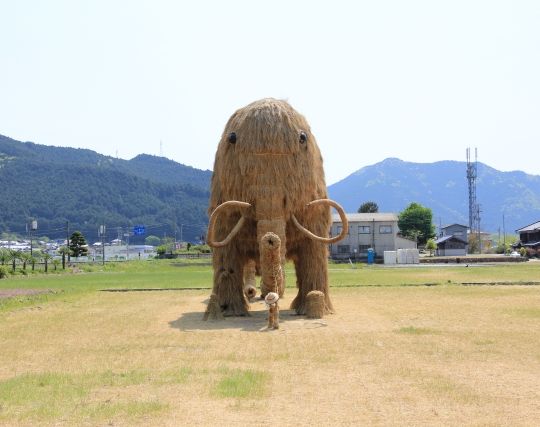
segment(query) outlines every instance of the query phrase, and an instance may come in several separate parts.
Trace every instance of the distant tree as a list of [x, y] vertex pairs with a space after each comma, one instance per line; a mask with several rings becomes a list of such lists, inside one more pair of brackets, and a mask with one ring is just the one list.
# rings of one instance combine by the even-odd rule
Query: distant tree
[[33, 257], [31, 256], [29, 252], [19, 252], [18, 254], [18, 258], [22, 261], [23, 267], [23, 271], [27, 270], [26, 269], [27, 263], [31, 261]]
[[403, 211], [399, 214], [398, 221], [398, 226], [402, 234], [417, 241], [417, 243], [424, 244], [431, 238], [435, 236], [435, 228], [432, 222], [432, 210], [418, 203], [413, 202]]
[[0, 262], [3, 266], [11, 260], [11, 255], [8, 249], [0, 248]]
[[45, 272], [47, 273], [48, 271], [48, 265], [51, 260], [52, 262], [52, 256], [46, 252], [45, 251], [41, 257], [43, 259], [44, 263]]
[[74, 257], [85, 256], [88, 254], [88, 246], [86, 241], [84, 237], [80, 231], [74, 231], [70, 237], [69, 248]]
[[437, 249], [437, 246], [434, 239], [431, 238], [427, 240], [425, 248], [429, 251], [431, 257], [433, 255], [433, 251]]
[[69, 248], [66, 246], [62, 246], [56, 251], [62, 255], [62, 268], [65, 269], [66, 260], [66, 256], [71, 253], [70, 252]]
[[145, 244], [148, 245], [155, 246], [159, 246], [161, 242], [161, 240], [159, 237], [152, 235], [150, 235], [145, 238]]
[[371, 201], [367, 201], [360, 206], [357, 212], [360, 213], [377, 213], [379, 210], [377, 203]]

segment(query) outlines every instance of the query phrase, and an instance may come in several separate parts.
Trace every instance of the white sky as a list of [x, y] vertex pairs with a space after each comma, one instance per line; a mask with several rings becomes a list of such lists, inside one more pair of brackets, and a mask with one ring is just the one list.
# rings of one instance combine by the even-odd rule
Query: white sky
[[465, 147], [478, 147], [480, 161], [501, 170], [520, 170], [539, 175], [540, 109], [540, 1], [356, 1], [232, 0], [212, 1], [0, 0], [0, 134], [40, 144], [88, 148], [104, 154], [129, 159], [142, 152], [159, 155], [161, 139], [165, 157], [202, 169], [212, 169], [216, 146], [226, 121], [236, 109], [262, 97], [284, 98], [308, 118], [323, 154], [328, 185], [363, 167], [393, 156], [410, 161], [465, 160]]

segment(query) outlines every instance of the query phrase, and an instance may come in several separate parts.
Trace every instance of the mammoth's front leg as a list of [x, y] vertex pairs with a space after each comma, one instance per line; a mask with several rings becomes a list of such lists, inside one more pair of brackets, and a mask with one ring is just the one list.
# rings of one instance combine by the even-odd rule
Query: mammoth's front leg
[[325, 314], [333, 313], [333, 306], [329, 296], [328, 276], [327, 265], [327, 246], [323, 243], [307, 239], [301, 244], [301, 249], [295, 252], [294, 261], [297, 279], [298, 294], [292, 302], [291, 307], [297, 314], [306, 315], [306, 299], [308, 293], [314, 290], [321, 291], [324, 295], [324, 310]]
[[247, 260], [243, 258], [233, 244], [227, 247], [214, 249], [213, 264], [214, 274], [213, 293], [224, 316], [243, 316], [248, 315], [249, 305], [245, 297], [243, 287], [243, 278], [244, 266]]

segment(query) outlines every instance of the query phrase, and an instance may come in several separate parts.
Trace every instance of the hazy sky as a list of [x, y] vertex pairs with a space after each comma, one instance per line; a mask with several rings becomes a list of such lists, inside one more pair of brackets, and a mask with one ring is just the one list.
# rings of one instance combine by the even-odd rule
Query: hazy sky
[[287, 99], [310, 123], [323, 153], [328, 185], [363, 167], [393, 156], [410, 161], [465, 160], [466, 147], [478, 147], [480, 161], [501, 170], [519, 169], [539, 175], [540, 109], [540, 1], [291, 1], [204, 1], [0, 0], [0, 134], [41, 144], [89, 148], [101, 153], [128, 159], [140, 153], [159, 154], [161, 140], [165, 157], [202, 169], [212, 169], [216, 146], [226, 121], [236, 109], [264, 96]]

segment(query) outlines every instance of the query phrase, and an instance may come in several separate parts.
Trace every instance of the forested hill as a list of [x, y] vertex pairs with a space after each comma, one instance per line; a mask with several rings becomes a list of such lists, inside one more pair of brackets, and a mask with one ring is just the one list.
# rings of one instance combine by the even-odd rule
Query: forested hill
[[115, 238], [120, 228], [127, 229], [135, 225], [145, 225], [149, 234], [161, 236], [177, 234], [177, 239], [193, 240], [205, 233], [207, 218], [206, 212], [209, 195], [208, 189], [212, 172], [199, 170], [161, 157], [142, 154], [129, 161], [102, 155], [90, 150], [47, 146], [26, 142], [21, 142], [0, 135], [0, 232], [9, 231], [24, 234], [26, 222], [32, 217], [38, 220], [38, 235], [45, 235], [52, 238], [65, 236], [65, 222], [69, 221], [71, 230], [79, 229], [91, 240], [96, 239], [99, 224], [106, 224], [109, 238]]
[[[450, 161], [442, 161], [431, 163], [421, 163], [407, 162], [392, 157], [379, 163], [361, 168], [343, 180], [329, 187], [329, 195], [344, 206], [347, 212], [355, 212], [364, 201], [372, 201], [377, 203], [380, 211], [393, 212], [401, 212], [410, 202], [417, 202], [432, 209], [434, 223], [445, 225], [455, 223], [468, 224], [468, 185], [466, 175], [466, 162]], [[481, 207], [481, 229], [490, 232], [502, 231], [504, 214], [506, 231], [513, 234], [516, 229], [540, 220], [540, 176], [526, 174], [520, 171], [502, 172], [478, 162], [477, 193], [477, 200]]]
[[[9, 231], [24, 235], [26, 222], [33, 217], [38, 220], [38, 235], [46, 235], [52, 238], [65, 236], [65, 225], [69, 220], [71, 230], [79, 229], [92, 241], [97, 238], [98, 225], [103, 223], [107, 226], [108, 238], [115, 238], [121, 229], [126, 230], [135, 225], [145, 225], [148, 233], [162, 237], [166, 235], [193, 241], [206, 232], [208, 198], [212, 172], [199, 170], [162, 157], [142, 154], [130, 160], [117, 159], [85, 149], [53, 147], [18, 141], [0, 135], [0, 232]], [[329, 196], [343, 205], [348, 212], [355, 212], [364, 201], [377, 202], [380, 211], [400, 212], [411, 202], [418, 202], [432, 209], [435, 225], [455, 223], [468, 224], [468, 195], [465, 162], [445, 161], [430, 163], [416, 163], [390, 158], [379, 163], [361, 168], [343, 180], [329, 187]], [[504, 213], [506, 231], [512, 233], [516, 229], [540, 220], [540, 176], [526, 174], [520, 171], [502, 172], [479, 162], [478, 166], [477, 197], [481, 205], [482, 229], [493, 233], [503, 226], [502, 219]]]

